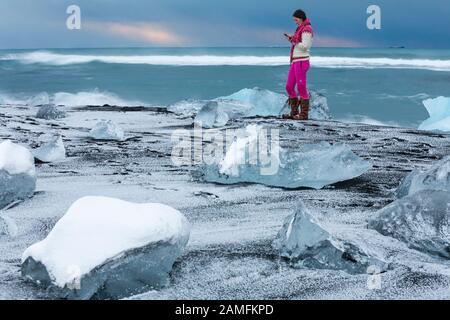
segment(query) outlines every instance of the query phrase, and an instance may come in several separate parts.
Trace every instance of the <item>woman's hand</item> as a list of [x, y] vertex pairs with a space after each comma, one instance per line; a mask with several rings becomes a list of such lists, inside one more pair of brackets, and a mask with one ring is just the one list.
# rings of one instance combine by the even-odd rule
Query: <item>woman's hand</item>
[[291, 41], [292, 37], [293, 36], [286, 33], [284, 33], [284, 36], [288, 39], [286, 40]]

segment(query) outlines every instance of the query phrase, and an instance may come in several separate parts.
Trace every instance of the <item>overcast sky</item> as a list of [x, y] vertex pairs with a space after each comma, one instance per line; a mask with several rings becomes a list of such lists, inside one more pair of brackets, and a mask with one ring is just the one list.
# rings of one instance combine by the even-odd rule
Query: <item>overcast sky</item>
[[[286, 44], [282, 36], [282, 32], [291, 32], [296, 29], [292, 19], [292, 12], [300, 7], [305, 10], [312, 21], [316, 34], [316, 46], [331, 46], [383, 47], [397, 45], [420, 48], [450, 48], [450, 0], [305, 0], [299, 1], [287, 0], [72, 0], [0, 0], [0, 48], [114, 47], [135, 46], [274, 46]], [[69, 31], [66, 27], [66, 8], [72, 4], [80, 5], [82, 15], [82, 29]], [[370, 30], [366, 27], [367, 7], [371, 4], [380, 5], [382, 12], [382, 30]]]

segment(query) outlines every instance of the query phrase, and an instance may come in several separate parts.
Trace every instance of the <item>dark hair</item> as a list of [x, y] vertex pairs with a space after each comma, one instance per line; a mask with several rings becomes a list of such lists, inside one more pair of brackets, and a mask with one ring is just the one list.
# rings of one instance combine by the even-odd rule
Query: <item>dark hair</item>
[[306, 13], [302, 10], [299, 9], [297, 10], [293, 13], [293, 16], [300, 19], [304, 21], [307, 19]]

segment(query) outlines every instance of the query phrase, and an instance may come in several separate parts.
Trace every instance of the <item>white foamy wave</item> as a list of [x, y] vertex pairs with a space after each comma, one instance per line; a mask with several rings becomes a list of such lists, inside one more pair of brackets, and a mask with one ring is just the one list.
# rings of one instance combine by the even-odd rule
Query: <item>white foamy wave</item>
[[74, 94], [72, 93], [61, 92], [54, 94], [51, 98], [51, 102], [57, 105], [74, 106], [84, 106], [88, 105], [101, 106], [107, 104], [113, 106], [141, 106], [145, 105], [142, 102], [129, 100], [125, 100], [114, 94], [107, 92], [94, 91], [90, 92], [79, 92]]
[[343, 57], [312, 57], [312, 66], [326, 68], [364, 68], [369, 69], [382, 68], [405, 69], [421, 69], [437, 71], [450, 71], [450, 60], [415, 59], [404, 59], [382, 58], [365, 58]]
[[59, 66], [60, 65], [81, 64], [95, 62], [122, 64], [139, 64], [156, 65], [179, 66], [192, 66], [237, 65], [256, 65], [268, 66], [289, 65], [289, 58], [285, 56], [216, 56], [206, 55], [190, 56], [150, 55], [146, 56], [140, 55], [117, 56], [107, 55], [74, 55], [58, 54], [50, 52], [31, 52], [33, 53], [15, 54], [6, 55], [0, 59], [5, 60], [17, 60], [23, 63], [28, 64], [40, 63]]
[[51, 104], [62, 105], [71, 107], [86, 106], [88, 105], [97, 106], [109, 105], [114, 106], [146, 106], [146, 104], [139, 101], [123, 99], [115, 94], [105, 91], [92, 90], [94, 91], [79, 92], [77, 93], [59, 92], [48, 96], [47, 101], [45, 101], [40, 97], [48, 95], [44, 92], [33, 96], [12, 96], [4, 94], [0, 94], [0, 105], [25, 105], [34, 106], [40, 104], [53, 103]]
[[[178, 56], [172, 55], [90, 55], [62, 54], [45, 51], [36, 51], [34, 52], [3, 55], [0, 60], [15, 60], [25, 64], [34, 64], [38, 63], [58, 66], [62, 65], [81, 64], [96, 62], [119, 64], [139, 64], [156, 65], [179, 66], [221, 66], [225, 65], [234, 66], [278, 66], [289, 65], [289, 56], [247, 56], [243, 55], [237, 56], [201, 55], [182, 55]], [[364, 68], [368, 69], [381, 68], [408, 69], [419, 69], [439, 71], [450, 71], [450, 60], [422, 59], [367, 58], [347, 57], [334, 57], [314, 56], [311, 61], [313, 67], [322, 68]]]
[[23, 105], [25, 104], [23, 100], [17, 98], [7, 94], [4, 94], [0, 93], [0, 106], [3, 105]]

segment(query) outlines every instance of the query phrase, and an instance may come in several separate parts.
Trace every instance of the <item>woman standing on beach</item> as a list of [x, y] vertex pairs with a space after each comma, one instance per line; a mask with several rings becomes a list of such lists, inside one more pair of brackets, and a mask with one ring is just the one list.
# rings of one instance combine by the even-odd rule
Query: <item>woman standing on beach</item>
[[[288, 103], [291, 108], [291, 113], [283, 115], [283, 119], [308, 120], [309, 108], [309, 94], [307, 88], [307, 75], [310, 65], [310, 49], [312, 45], [313, 34], [313, 30], [310, 22], [303, 10], [296, 10], [293, 15], [293, 17], [298, 27], [294, 35], [284, 34], [291, 43], [290, 67], [286, 86], [286, 90], [289, 96]], [[295, 89], [296, 85], [300, 95], [300, 99]], [[299, 114], [299, 106], [301, 106], [301, 110]]]

